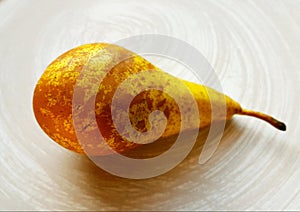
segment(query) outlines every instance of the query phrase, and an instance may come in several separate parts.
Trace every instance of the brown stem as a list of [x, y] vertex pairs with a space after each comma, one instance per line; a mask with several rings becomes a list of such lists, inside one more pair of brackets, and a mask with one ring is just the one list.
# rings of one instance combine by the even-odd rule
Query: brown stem
[[281, 122], [270, 116], [266, 114], [259, 112], [244, 109], [243, 108], [239, 114], [241, 115], [245, 115], [255, 117], [263, 120], [267, 122], [276, 128], [283, 131], [286, 131], [286, 125], [282, 122]]

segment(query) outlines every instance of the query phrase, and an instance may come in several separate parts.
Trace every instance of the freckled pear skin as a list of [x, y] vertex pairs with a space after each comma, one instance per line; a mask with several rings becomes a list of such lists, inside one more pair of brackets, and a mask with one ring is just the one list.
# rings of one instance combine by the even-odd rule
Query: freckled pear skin
[[[79, 129], [85, 132], [88, 136], [89, 144], [83, 147], [90, 153], [92, 152], [96, 155], [105, 155], [109, 154], [108, 147], [94, 138], [99, 129], [107, 144], [116, 151], [122, 153], [141, 145], [129, 141], [120, 135], [116, 129], [112, 119], [111, 109], [113, 97], [120, 84], [125, 80], [132, 76], [145, 70], [150, 70], [154, 72], [159, 72], [164, 76], [170, 76], [140, 56], [122, 47], [105, 43], [94, 43], [80, 46], [70, 50], [60, 56], [51, 63], [42, 75], [37, 84], [34, 91], [33, 102], [33, 108], [36, 119], [45, 133], [56, 142], [67, 149], [80, 153], [84, 153], [83, 149], [77, 138], [74, 127], [72, 111], [72, 104], [75, 85], [81, 91], [80, 96], [76, 99], [84, 108], [84, 103], [88, 101], [91, 97], [92, 93], [97, 93], [95, 101], [95, 111], [93, 111], [96, 118], [96, 123], [88, 116], [81, 116]], [[189, 125], [190, 128], [201, 128], [209, 125], [214, 122], [222, 120], [229, 120], [236, 114], [253, 116], [264, 120], [281, 130], [286, 130], [286, 126], [281, 122], [265, 114], [248, 110], [242, 109], [240, 105], [229, 97], [211, 88], [179, 79], [174, 77], [174, 82], [178, 80], [187, 87], [190, 93], [184, 93], [185, 91], [178, 89], [177, 94], [183, 96], [188, 95], [192, 95], [196, 102], [201, 119], [200, 124], [192, 121]], [[159, 110], [163, 112], [167, 120], [167, 124], [162, 137], [167, 137], [179, 133], [181, 124], [179, 105], [168, 94], [158, 90], [148, 90], [137, 95], [130, 104], [129, 115], [132, 126], [137, 130], [141, 132], [147, 132], [151, 127], [149, 120], [149, 114], [155, 110]], [[94, 83], [99, 76], [103, 78], [101, 85]], [[215, 112], [216, 110], [216, 115], [212, 118], [211, 113], [213, 103]], [[80, 77], [83, 69], [86, 71], [84, 77]], [[222, 109], [226, 101], [226, 110]], [[90, 58], [96, 58], [91, 63]], [[120, 62], [120, 58], [127, 58]], [[165, 82], [162, 76], [161, 82]], [[89, 64], [87, 69], [86, 64]]]

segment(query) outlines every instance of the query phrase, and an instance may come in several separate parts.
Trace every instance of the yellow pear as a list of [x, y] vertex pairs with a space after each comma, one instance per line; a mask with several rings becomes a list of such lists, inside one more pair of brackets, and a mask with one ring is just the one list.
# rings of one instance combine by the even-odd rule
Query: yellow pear
[[[97, 155], [105, 155], [110, 153], [107, 146], [97, 140], [96, 135], [100, 131], [107, 144], [116, 151], [122, 153], [141, 145], [136, 142], [132, 142], [119, 133], [121, 127], [123, 131], [130, 134], [130, 130], [126, 131], [127, 124], [119, 117], [127, 114], [130, 120], [130, 125], [137, 131], [143, 133], [155, 129], [159, 131], [163, 129], [161, 137], [167, 137], [177, 134], [182, 130], [206, 127], [214, 122], [231, 119], [234, 114], [253, 116], [264, 120], [280, 130], [286, 130], [285, 124], [263, 113], [243, 109], [238, 103], [227, 96], [206, 86], [179, 79], [164, 72], [140, 56], [122, 47], [105, 43], [93, 43], [77, 47], [61, 55], [49, 65], [39, 80], [34, 91], [33, 102], [33, 107], [36, 119], [41, 127], [47, 135], [63, 147], [79, 153], [84, 153], [84, 149]], [[176, 98], [183, 102], [188, 100], [187, 96], [191, 96], [195, 102], [198, 117], [200, 114], [200, 122], [198, 121], [199, 117], [192, 118], [186, 128], [181, 129], [182, 114], [188, 114], [192, 106], [191, 102], [187, 103], [185, 109], [181, 110], [179, 103], [175, 101]], [[77, 110], [84, 108], [87, 103], [94, 105], [94, 110], [90, 113], [77, 114], [77, 125], [75, 131], [74, 120], [74, 114]], [[159, 118], [152, 123], [148, 120], [152, 111], [161, 111], [164, 115], [164, 119]], [[79, 143], [77, 133], [85, 133], [88, 144]], [[124, 94], [114, 98], [119, 88]], [[141, 143], [154, 139], [152, 135], [148, 135], [147, 139]], [[114, 118], [112, 110], [118, 113]], [[159, 127], [155, 127], [153, 123], [157, 123]], [[156, 89], [142, 89], [152, 87]], [[131, 98], [130, 104], [126, 103]], [[119, 128], [115, 125], [118, 121]], [[73, 96], [76, 90], [76, 97]], [[73, 104], [77, 105], [75, 109]]]

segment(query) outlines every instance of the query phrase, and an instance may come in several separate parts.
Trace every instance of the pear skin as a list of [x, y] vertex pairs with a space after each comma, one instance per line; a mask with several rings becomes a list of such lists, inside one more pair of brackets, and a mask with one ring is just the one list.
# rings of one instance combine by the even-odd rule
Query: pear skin
[[[114, 95], [120, 84], [130, 77], [149, 69], [154, 73], [158, 72], [162, 75], [158, 80], [163, 84], [176, 84], [177, 88], [175, 94], [184, 100], [185, 96], [192, 95], [196, 103], [201, 118], [200, 123], [192, 120], [187, 128], [202, 128], [220, 120], [230, 120], [234, 114], [252, 116], [264, 120], [280, 130], [286, 130], [285, 124], [267, 115], [262, 113], [244, 109], [238, 103], [227, 96], [211, 88], [176, 78], [164, 72], [140, 56], [122, 47], [105, 43], [94, 43], [80, 46], [70, 50], [57, 58], [48, 66], [38, 81], [34, 91], [33, 100], [33, 108], [36, 119], [40, 126], [47, 135], [61, 146], [78, 153], [83, 153], [86, 148], [98, 155], [106, 155], [110, 153], [107, 146], [100, 143], [94, 138], [99, 129], [106, 142], [111, 148], [120, 153], [133, 149], [140, 145], [129, 141], [119, 134], [111, 117], [112, 113], [111, 108]], [[163, 92], [164, 88], [160, 90], [149, 90], [141, 93], [134, 98], [129, 108], [129, 117], [132, 125], [138, 132], [147, 132], [152, 128], [148, 118], [152, 111], [158, 110], [164, 113], [167, 125], [161, 137], [166, 137], [178, 134], [181, 129], [181, 112], [177, 103], [168, 94]], [[85, 132], [90, 143], [84, 147], [78, 140], [74, 126], [72, 105], [75, 86], [80, 92], [80, 96], [76, 99], [77, 103], [83, 107], [89, 101], [93, 93], [97, 94], [95, 98], [95, 109], [91, 116], [81, 115], [79, 130]], [[211, 113], [211, 104], [220, 106], [218, 114], [212, 118]], [[100, 85], [94, 82], [98, 77], [104, 78]], [[141, 84], [150, 81], [151, 77], [137, 82]], [[81, 78], [82, 70], [85, 70], [85, 75]], [[122, 111], [123, 104], [117, 105]], [[180, 89], [184, 85], [188, 90]], [[128, 91], [133, 90], [137, 87], [131, 87]], [[94, 114], [96, 122], [91, 119]], [[124, 101], [128, 98], [124, 95]], [[225, 106], [225, 110], [220, 109]]]

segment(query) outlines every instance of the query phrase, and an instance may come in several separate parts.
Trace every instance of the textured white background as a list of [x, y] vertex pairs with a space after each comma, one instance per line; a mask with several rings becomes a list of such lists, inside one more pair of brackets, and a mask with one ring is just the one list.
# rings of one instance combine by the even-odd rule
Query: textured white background
[[[93, 1], [73, 0], [32, 1], [0, 0], [0, 182], [0, 209], [103, 210], [240, 210], [276, 210], [300, 209], [300, 163], [299, 126], [300, 44], [300, 1], [296, 0], [243, 1], [237, 0], [194, 1], [172, 0], [116, 1], [106, 0]], [[131, 180], [115, 177], [102, 171], [85, 157], [68, 151], [55, 144], [41, 131], [34, 118], [31, 105], [34, 86], [46, 66], [61, 53], [80, 44], [95, 42], [113, 42], [126, 37], [145, 33], [155, 33], [173, 36], [189, 43], [201, 51], [215, 69], [226, 93], [247, 107], [269, 113], [285, 121], [288, 126], [288, 131], [283, 133], [258, 120], [245, 117], [235, 117], [226, 130], [220, 146], [211, 160], [203, 165], [198, 165], [198, 154], [193, 154], [176, 168], [162, 176], [146, 180]]]

